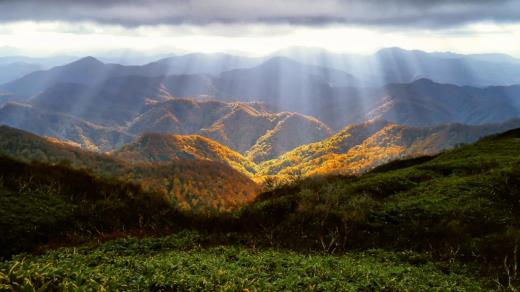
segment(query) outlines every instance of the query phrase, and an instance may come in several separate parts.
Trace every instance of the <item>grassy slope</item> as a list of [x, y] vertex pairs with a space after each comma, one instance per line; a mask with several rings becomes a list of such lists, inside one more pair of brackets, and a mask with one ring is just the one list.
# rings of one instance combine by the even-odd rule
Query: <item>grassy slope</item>
[[31, 289], [43, 287], [47, 289], [140, 290], [226, 291], [323, 290], [329, 291], [416, 290], [458, 290], [479, 291], [496, 287], [495, 283], [478, 277], [457, 264], [441, 265], [429, 260], [428, 256], [408, 252], [396, 253], [374, 250], [363, 252], [355, 252], [340, 256], [317, 254], [304, 255], [288, 251], [267, 249], [259, 251], [236, 246], [200, 248], [203, 239], [198, 233], [183, 233], [173, 236], [140, 240], [130, 238], [117, 240], [93, 247], [67, 248], [49, 252], [41, 256], [19, 256], [8, 262], [0, 263], [0, 289]]
[[104, 232], [137, 229], [150, 229], [167, 226], [175, 211], [171, 207], [168, 199], [164, 195], [144, 191], [138, 185], [127, 183], [114, 179], [98, 178], [85, 171], [71, 169], [65, 166], [36, 163], [27, 164], [0, 155], [0, 216], [0, 257], [17, 252], [30, 250], [39, 244], [51, 242], [72, 241]]
[[[431, 158], [396, 162], [359, 177], [330, 177], [307, 179], [260, 195], [255, 203], [245, 209], [241, 217], [246, 229], [259, 236], [267, 236], [264, 240], [288, 247], [334, 251], [356, 248], [374, 248], [411, 249], [429, 251], [441, 258], [454, 258], [496, 263], [499, 267], [507, 256], [510, 262], [516, 256], [514, 250], [520, 240], [520, 129], [499, 136], [485, 139], [473, 145], [464, 146]], [[248, 226], [258, 226], [256, 230]]]

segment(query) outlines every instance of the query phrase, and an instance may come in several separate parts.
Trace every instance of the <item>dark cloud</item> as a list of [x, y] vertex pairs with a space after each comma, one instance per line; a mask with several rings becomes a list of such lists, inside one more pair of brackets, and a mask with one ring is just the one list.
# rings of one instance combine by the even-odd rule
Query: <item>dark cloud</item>
[[498, 22], [520, 22], [520, 1], [516, 0], [282, 0], [112, 0], [0, 0], [0, 22], [27, 20], [92, 21], [102, 23], [122, 24], [126, 26], [187, 23], [196, 24], [221, 23], [287, 23], [313, 25], [332, 23], [342, 23], [372, 25], [414, 25], [426, 27], [441, 27], [486, 20]]

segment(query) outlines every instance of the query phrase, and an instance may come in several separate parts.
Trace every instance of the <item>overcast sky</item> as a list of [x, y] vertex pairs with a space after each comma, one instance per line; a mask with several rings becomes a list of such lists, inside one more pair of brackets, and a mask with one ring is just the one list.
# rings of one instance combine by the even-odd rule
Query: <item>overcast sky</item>
[[451, 51], [465, 53], [496, 52], [520, 56], [520, 1], [515, 0], [174, 0], [8, 0], [0, 0], [0, 55], [15, 54], [38, 55], [61, 54], [86, 54], [119, 49], [130, 49], [150, 53], [163, 53], [184, 51], [219, 52], [240, 52], [259, 55], [290, 46], [316, 46], [339, 52], [370, 53], [383, 47], [397, 46], [410, 49], [420, 49], [428, 51]]

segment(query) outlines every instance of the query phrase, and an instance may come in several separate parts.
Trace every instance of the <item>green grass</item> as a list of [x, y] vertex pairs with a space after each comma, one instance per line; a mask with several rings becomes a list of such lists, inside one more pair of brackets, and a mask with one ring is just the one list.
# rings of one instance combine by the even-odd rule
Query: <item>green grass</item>
[[159, 238], [149, 238], [141, 240], [130, 238], [116, 240], [92, 247], [65, 248], [49, 252], [41, 256], [19, 255], [10, 261], [0, 264], [0, 289], [30, 291], [39, 289], [76, 290], [133, 290], [228, 291], [256, 290], [261, 291], [287, 290], [296, 291], [308, 290], [321, 291], [354, 291], [365, 290], [410, 291], [431, 290], [476, 291], [497, 288], [493, 280], [475, 276], [470, 268], [455, 264], [436, 264], [428, 255], [409, 252], [388, 252], [380, 250], [370, 250], [362, 252], [354, 252], [339, 256], [319, 254], [302, 254], [290, 251], [266, 249], [262, 250], [233, 246], [199, 247], [203, 239], [198, 233], [185, 232], [178, 235]]

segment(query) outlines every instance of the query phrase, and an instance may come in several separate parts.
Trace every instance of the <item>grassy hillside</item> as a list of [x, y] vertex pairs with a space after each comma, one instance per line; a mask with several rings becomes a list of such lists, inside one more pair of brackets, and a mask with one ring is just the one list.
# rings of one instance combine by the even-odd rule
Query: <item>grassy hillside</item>
[[23, 163], [4, 156], [0, 156], [0, 224], [0, 257], [16, 252], [30, 250], [39, 244], [52, 242], [56, 243], [72, 241], [106, 232], [140, 229], [151, 229], [168, 226], [174, 212], [167, 197], [159, 193], [146, 192], [140, 186], [114, 179], [96, 177], [86, 171], [74, 170], [66, 166], [40, 163]]
[[496, 274], [512, 273], [518, 259], [517, 251], [520, 234], [520, 129], [512, 131], [430, 157], [394, 162], [357, 177], [336, 176], [308, 179], [261, 194], [255, 202], [243, 211], [241, 219], [246, 229], [256, 236], [263, 234], [265, 243], [300, 249], [318, 249], [329, 251], [374, 248], [426, 251], [440, 259], [447, 260], [475, 261], [487, 269], [496, 268]]

